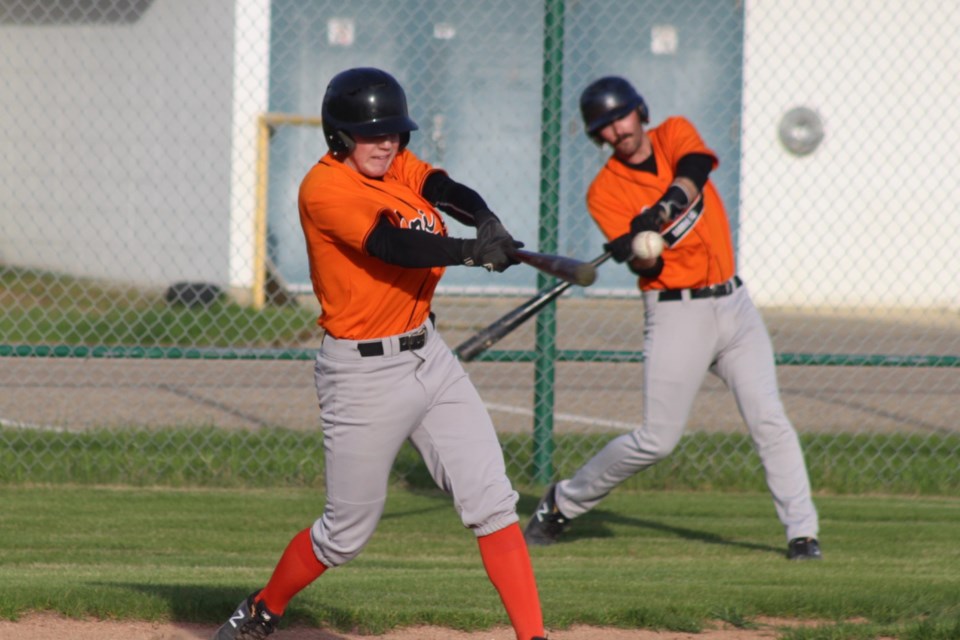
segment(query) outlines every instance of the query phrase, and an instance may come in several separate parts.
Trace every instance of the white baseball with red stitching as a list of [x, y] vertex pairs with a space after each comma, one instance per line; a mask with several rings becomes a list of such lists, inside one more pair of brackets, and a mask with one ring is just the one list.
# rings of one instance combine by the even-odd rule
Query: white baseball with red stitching
[[644, 231], [639, 233], [633, 238], [632, 245], [633, 253], [635, 257], [646, 260], [658, 257], [662, 252], [664, 248], [664, 241], [661, 235], [654, 231]]

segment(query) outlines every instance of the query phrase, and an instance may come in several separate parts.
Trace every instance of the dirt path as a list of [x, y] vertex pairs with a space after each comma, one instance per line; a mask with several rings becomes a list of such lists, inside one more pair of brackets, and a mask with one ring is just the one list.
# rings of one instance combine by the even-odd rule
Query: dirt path
[[[70, 619], [51, 614], [30, 614], [16, 622], [0, 621], [0, 640], [148, 640], [208, 640], [217, 628], [212, 625], [80, 620]], [[550, 640], [774, 640], [777, 636], [777, 627], [796, 626], [796, 621], [768, 620], [754, 624], [755, 628], [747, 630], [730, 627], [710, 629], [700, 633], [664, 632], [587, 627], [580, 626], [550, 633]], [[464, 632], [432, 627], [417, 627], [395, 631], [379, 636], [369, 636], [303, 628], [283, 629], [270, 637], [277, 640], [515, 640], [511, 629], [500, 628], [479, 632]]]

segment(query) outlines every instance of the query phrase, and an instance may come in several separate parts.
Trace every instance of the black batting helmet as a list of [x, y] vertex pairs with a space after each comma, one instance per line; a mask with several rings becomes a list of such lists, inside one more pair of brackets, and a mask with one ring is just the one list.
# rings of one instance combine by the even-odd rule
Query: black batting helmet
[[393, 76], [382, 70], [374, 68], [354, 68], [340, 72], [329, 82], [323, 99], [321, 114], [324, 135], [330, 150], [334, 155], [344, 155], [350, 152], [354, 145], [353, 135], [372, 136], [400, 133], [401, 150], [409, 141], [411, 131], [419, 129], [417, 125], [409, 116], [404, 90]]
[[614, 121], [619, 119], [636, 109], [643, 124], [647, 124], [649, 120], [648, 108], [644, 100], [626, 79], [616, 76], [607, 76], [596, 80], [584, 89], [580, 98], [580, 109], [587, 134], [600, 145], [599, 131]]

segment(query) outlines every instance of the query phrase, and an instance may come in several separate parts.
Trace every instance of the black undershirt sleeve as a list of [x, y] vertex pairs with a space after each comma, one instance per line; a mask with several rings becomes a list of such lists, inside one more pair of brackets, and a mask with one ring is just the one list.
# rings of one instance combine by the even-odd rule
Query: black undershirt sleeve
[[385, 217], [382, 217], [367, 239], [365, 247], [369, 254], [393, 265], [410, 268], [426, 268], [438, 266], [447, 266], [463, 264], [465, 253], [470, 249], [464, 244], [472, 241], [441, 236], [425, 231], [399, 228], [391, 224]]
[[429, 202], [461, 223], [473, 227], [477, 226], [478, 213], [483, 214], [491, 213], [484, 199], [473, 189], [455, 181], [443, 172], [437, 171], [427, 177], [421, 190], [421, 195]]
[[713, 167], [714, 158], [708, 154], [694, 153], [682, 156], [677, 164], [676, 177], [685, 177], [693, 181], [696, 186], [698, 191], [702, 191], [705, 184]]

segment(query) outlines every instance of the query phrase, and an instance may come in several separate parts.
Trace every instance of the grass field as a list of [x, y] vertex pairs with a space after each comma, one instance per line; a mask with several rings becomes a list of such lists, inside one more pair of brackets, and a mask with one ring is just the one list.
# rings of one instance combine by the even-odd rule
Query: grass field
[[[748, 628], [758, 616], [821, 621], [818, 626], [784, 630], [781, 637], [792, 640], [893, 637], [907, 640], [960, 638], [960, 499], [938, 497], [818, 496], [825, 560], [797, 564], [784, 560], [784, 539], [767, 494], [743, 493], [617, 491], [594, 511], [575, 521], [568, 542], [531, 550], [549, 628], [560, 629], [577, 623], [696, 632], [717, 619]], [[309, 525], [322, 508], [323, 494], [311, 489], [192, 489], [1, 485], [0, 548], [0, 618], [12, 619], [31, 611], [54, 611], [76, 617], [219, 622], [245, 594], [266, 581], [280, 552], [295, 532]], [[357, 560], [324, 576], [299, 595], [288, 610], [287, 622], [374, 633], [400, 626], [428, 624], [460, 629], [482, 629], [506, 623], [498, 598], [485, 577], [472, 535], [461, 527], [448, 498], [436, 492], [392, 489], [384, 518], [371, 544]], [[519, 503], [523, 517], [530, 513], [538, 496], [527, 492]]]
[[[132, 426], [128, 429], [95, 429], [79, 432], [34, 431], [0, 427], [0, 483], [60, 483], [192, 487], [323, 487], [322, 433], [274, 428], [234, 431], [212, 428], [141, 429]], [[815, 489], [840, 495], [882, 491], [889, 494], [960, 496], [960, 474], [953, 451], [960, 450], [960, 435], [919, 434], [806, 434], [802, 439]], [[685, 435], [675, 455], [624, 483], [626, 488], [640, 490], [763, 490], [763, 470], [748, 434], [696, 434]], [[560, 477], [571, 473], [611, 437], [606, 434], [568, 434], [555, 436]], [[529, 434], [501, 434], [510, 477], [521, 484], [531, 477], [533, 446]], [[395, 477], [415, 487], [432, 488], [434, 484], [418, 455], [406, 445], [394, 466]], [[862, 470], [873, 459], [885, 461], [885, 472], [876, 481]]]
[[[575, 521], [568, 540], [552, 548], [532, 549], [547, 625], [555, 630], [578, 624], [697, 632], [720, 620], [747, 630], [768, 619], [816, 621], [818, 625], [783, 628], [783, 640], [960, 640], [960, 499], [959, 434], [803, 434], [803, 443], [820, 510], [825, 561], [793, 564], [784, 560], [785, 540], [767, 493], [759, 461], [746, 434], [690, 433], [671, 458], [632, 479], [592, 512]], [[247, 593], [265, 582], [289, 537], [312, 522], [323, 507], [323, 459], [320, 432], [269, 428], [231, 431], [207, 426], [147, 429], [131, 427], [67, 432], [0, 427], [0, 619], [14, 619], [34, 610], [105, 619], [219, 623]], [[419, 458], [406, 447], [395, 465], [396, 484], [374, 541], [355, 562], [324, 576], [293, 601], [286, 623], [371, 633], [420, 624], [467, 630], [486, 629], [507, 623], [498, 597], [485, 577], [472, 535], [461, 527], [448, 498], [437, 493]], [[190, 346], [257, 348], [291, 345], [315, 335], [314, 312], [298, 307], [269, 307], [258, 312], [224, 300], [200, 310], [165, 303], [162, 291], [139, 292], [29, 270], [0, 268], [0, 334], [8, 344]], [[610, 436], [595, 434], [557, 434], [557, 475], [569, 474]], [[502, 434], [512, 479], [528, 483], [532, 466], [530, 435]], [[525, 487], [519, 508], [526, 519], [543, 487]]]

